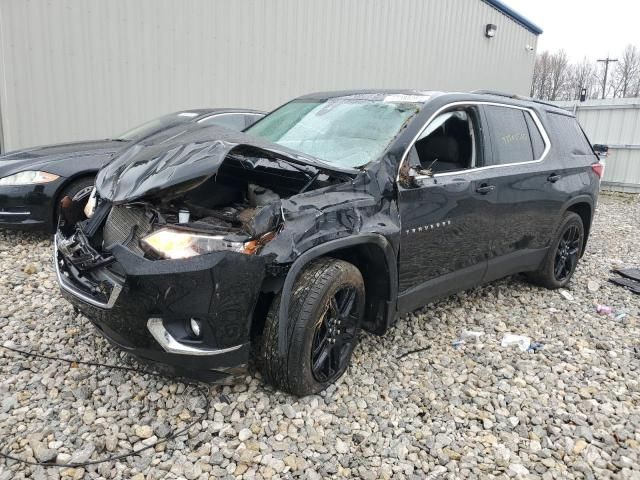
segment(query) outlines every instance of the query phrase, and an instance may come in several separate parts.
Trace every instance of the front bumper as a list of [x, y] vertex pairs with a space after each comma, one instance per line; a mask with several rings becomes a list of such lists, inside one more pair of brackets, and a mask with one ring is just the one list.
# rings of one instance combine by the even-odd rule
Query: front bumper
[[[54, 241], [54, 255], [57, 278], [64, 296], [85, 315], [111, 343], [145, 361], [153, 363], [159, 371], [209, 381], [218, 381], [246, 371], [250, 350], [250, 332], [254, 307], [258, 297], [265, 269], [264, 259], [231, 252], [219, 252], [183, 260], [147, 260], [120, 246], [113, 247], [110, 262], [96, 263], [96, 268], [75, 262], [64, 245], [65, 239], [59, 232]], [[203, 327], [200, 339], [195, 337], [189, 326], [190, 318], [198, 319]]]
[[55, 199], [64, 179], [61, 177], [54, 181], [45, 184], [16, 186], [0, 186], [0, 227], [5, 227], [26, 230], [53, 230]]

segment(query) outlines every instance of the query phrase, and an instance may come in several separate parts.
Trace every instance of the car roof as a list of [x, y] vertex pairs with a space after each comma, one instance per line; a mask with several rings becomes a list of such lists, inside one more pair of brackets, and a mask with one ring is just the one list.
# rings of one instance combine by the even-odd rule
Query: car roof
[[476, 90], [470, 93], [476, 96], [481, 97], [483, 101], [490, 101], [521, 106], [537, 110], [544, 110], [550, 112], [570, 116], [574, 116], [570, 112], [562, 108], [544, 101], [516, 94], [506, 93], [488, 90]]
[[339, 98], [367, 98], [373, 100], [383, 100], [389, 97], [398, 96], [411, 97], [411, 101], [418, 103], [426, 103], [435, 96], [441, 94], [442, 92], [411, 89], [358, 89], [354, 90], [328, 91], [312, 93], [298, 97], [297, 99], [304, 99], [325, 100]]
[[388, 100], [392, 97], [418, 103], [427, 103], [438, 97], [450, 95], [454, 97], [464, 97], [469, 100], [493, 102], [524, 106], [538, 110], [544, 110], [564, 115], [573, 116], [570, 112], [559, 107], [536, 99], [519, 95], [488, 90], [477, 90], [470, 92], [423, 90], [414, 89], [360, 89], [356, 90], [350, 90], [319, 92], [309, 94], [296, 98], [301, 99], [325, 100], [339, 98], [367, 98], [373, 100]]

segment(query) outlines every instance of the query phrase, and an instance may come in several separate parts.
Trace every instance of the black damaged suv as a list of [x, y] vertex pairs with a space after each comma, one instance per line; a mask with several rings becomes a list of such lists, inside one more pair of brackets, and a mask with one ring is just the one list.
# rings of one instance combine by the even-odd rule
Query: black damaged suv
[[203, 129], [184, 124], [133, 144], [99, 172], [95, 189], [86, 206], [67, 202], [55, 240], [55, 266], [62, 291], [113, 344], [172, 372], [216, 382], [244, 371], [251, 354], [267, 382], [299, 396], [320, 391], [345, 372], [361, 328], [382, 335], [401, 313], [413, 310], [438, 297], [523, 271], [536, 283], [552, 289], [568, 283], [588, 240], [603, 167], [573, 115], [548, 104], [499, 94], [404, 91], [352, 91], [306, 95], [285, 104], [240, 134], [216, 127]]

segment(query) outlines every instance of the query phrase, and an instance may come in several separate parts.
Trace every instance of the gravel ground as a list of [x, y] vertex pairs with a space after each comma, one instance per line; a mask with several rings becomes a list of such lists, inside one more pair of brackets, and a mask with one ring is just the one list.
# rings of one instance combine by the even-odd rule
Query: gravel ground
[[[298, 399], [263, 386], [256, 373], [233, 386], [213, 387], [209, 393], [210, 411], [204, 412], [205, 400], [194, 388], [168, 379], [22, 357], [0, 350], [0, 442], [3, 449], [26, 459], [80, 462], [140, 448], [206, 414], [184, 435], [128, 459], [81, 468], [31, 467], [0, 459], [0, 480], [15, 478], [233, 478], [319, 478], [323, 477], [392, 478], [640, 478], [640, 322], [640, 297], [607, 282], [611, 267], [640, 262], [640, 196], [602, 195], [589, 247], [569, 288], [570, 300], [560, 293], [532, 287], [516, 276], [450, 298], [402, 318], [384, 338], [364, 335], [346, 377], [322, 394]], [[51, 241], [45, 236], [0, 232], [0, 343], [59, 356], [127, 365], [134, 363], [109, 346], [58, 294], [50, 261]], [[526, 335], [545, 346], [534, 354], [499, 345], [507, 332]], [[481, 331], [484, 335], [454, 347], [464, 330]], [[595, 313], [598, 303], [613, 307], [611, 316]]]

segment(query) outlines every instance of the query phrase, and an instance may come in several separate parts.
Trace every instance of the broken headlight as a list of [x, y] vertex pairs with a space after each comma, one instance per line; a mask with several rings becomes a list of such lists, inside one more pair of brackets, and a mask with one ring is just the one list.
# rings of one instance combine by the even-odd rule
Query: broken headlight
[[230, 251], [252, 255], [258, 251], [259, 247], [273, 238], [274, 234], [270, 233], [263, 235], [260, 239], [243, 242], [230, 241], [219, 235], [211, 235], [163, 228], [152, 233], [141, 240], [142, 245], [165, 259], [178, 259], [191, 257], [219, 251]]

